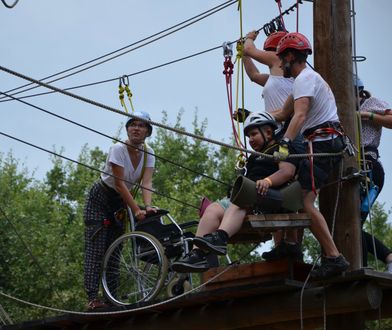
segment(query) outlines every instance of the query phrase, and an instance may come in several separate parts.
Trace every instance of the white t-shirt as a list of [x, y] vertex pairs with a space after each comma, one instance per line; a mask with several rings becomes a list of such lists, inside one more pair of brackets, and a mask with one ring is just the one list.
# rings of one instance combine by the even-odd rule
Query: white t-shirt
[[[112, 169], [111, 163], [112, 163], [124, 168], [124, 181], [126, 185], [129, 190], [134, 186], [132, 183], [138, 183], [140, 179], [142, 172], [144, 160], [144, 154], [142, 155], [141, 160], [136, 168], [134, 168], [129, 155], [126, 145], [119, 142], [111, 146], [106, 161], [105, 166], [103, 171], [107, 173], [113, 174]], [[147, 145], [147, 150], [150, 154], [147, 154], [145, 168], [153, 168], [155, 164], [155, 157], [153, 154], [153, 149]], [[110, 187], [115, 189], [114, 181], [114, 177], [107, 174], [101, 173], [101, 179]]]
[[262, 95], [264, 99], [265, 105], [265, 111], [270, 112], [274, 110], [282, 108], [285, 102], [288, 97], [292, 92], [294, 79], [292, 78], [285, 78], [282, 76], [269, 75], [269, 77], [264, 87]]
[[339, 122], [336, 104], [334, 96], [329, 86], [319, 74], [310, 68], [304, 68], [294, 81], [293, 88], [293, 93], [294, 101], [302, 97], [309, 97], [311, 98], [309, 110], [303, 126], [301, 129], [301, 134], [307, 129], [328, 122]]

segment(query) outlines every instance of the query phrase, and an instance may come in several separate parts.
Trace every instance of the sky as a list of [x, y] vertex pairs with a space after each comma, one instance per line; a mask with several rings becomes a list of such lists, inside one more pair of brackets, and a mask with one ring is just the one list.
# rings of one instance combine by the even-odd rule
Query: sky
[[[85, 62], [130, 44], [176, 24], [218, 5], [224, 1], [177, 0], [163, 1], [156, 0], [132, 1], [69, 0], [65, 1], [37, 0], [31, 1], [22, 0], [12, 9], [7, 9], [0, 3], [0, 34], [2, 42], [0, 49], [0, 65], [34, 78], [39, 79]], [[170, 123], [174, 122], [180, 109], [184, 110], [183, 123], [188, 131], [192, 131], [192, 122], [197, 108], [198, 118], [208, 120], [207, 137], [228, 143], [231, 131], [223, 68], [224, 57], [221, 48], [190, 59], [130, 77], [134, 108], [149, 112], [154, 121], [162, 120], [162, 111], [167, 111]], [[65, 88], [115, 78], [133, 73], [221, 45], [226, 41], [232, 41], [240, 38], [240, 15], [235, 4], [182, 30], [106, 63], [54, 83], [56, 87]], [[63, 155], [75, 160], [85, 144], [107, 150], [112, 142], [108, 139], [48, 115], [15, 101], [0, 102], [0, 131], [50, 150], [63, 150]], [[356, 55], [366, 56], [367, 61], [358, 63], [358, 72], [366, 87], [375, 96], [391, 104], [392, 100], [389, 81], [391, 74], [389, 63], [384, 63], [385, 54], [390, 54], [392, 46], [386, 32], [389, 28], [389, 14], [392, 10], [392, 2], [388, 0], [355, 0], [354, 4], [356, 15]], [[33, 104], [112, 136], [116, 135], [126, 119], [122, 116], [59, 94], [51, 94], [25, 99]], [[0, 135], [0, 152], [6, 154], [11, 151], [39, 180], [52, 167], [49, 154]], [[243, 0], [242, 29], [244, 33], [261, 27], [279, 14], [276, 0]], [[73, 90], [74, 93], [119, 109], [118, 80], [109, 83]], [[389, 210], [392, 206], [388, 198], [392, 193], [391, 176], [392, 156], [387, 145], [392, 137], [392, 131], [384, 129], [380, 151], [382, 161], [386, 172], [386, 183], [379, 199]], [[263, 111], [262, 90], [245, 76], [244, 89], [245, 108], [254, 111]], [[312, 41], [313, 15], [312, 2], [304, 2], [300, 7], [298, 29]], [[27, 82], [0, 70], [0, 91], [5, 91], [22, 85]], [[296, 31], [296, 12], [291, 12], [285, 19], [286, 28], [290, 31]], [[295, 0], [282, 0], [282, 9], [287, 8], [294, 4]], [[256, 41], [256, 46], [261, 47], [266, 37], [261, 33]], [[21, 95], [46, 91], [43, 87], [39, 88]], [[266, 71], [266, 67], [258, 65], [260, 71]]]

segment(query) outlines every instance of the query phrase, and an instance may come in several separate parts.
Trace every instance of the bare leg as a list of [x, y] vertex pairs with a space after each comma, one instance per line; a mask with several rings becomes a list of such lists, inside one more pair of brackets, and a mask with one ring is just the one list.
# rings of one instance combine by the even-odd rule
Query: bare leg
[[230, 237], [232, 236], [239, 231], [242, 226], [244, 220], [246, 215], [246, 210], [242, 209], [237, 206], [233, 204], [231, 204], [224, 214], [223, 219], [219, 227], [219, 229], [224, 230], [229, 236]]
[[197, 228], [196, 235], [202, 237], [207, 234], [211, 233], [217, 230], [219, 227], [223, 218], [225, 211], [218, 203], [214, 202], [207, 207], [201, 219]]
[[328, 227], [325, 219], [321, 213], [314, 205], [315, 200], [316, 196], [312, 191], [304, 191], [304, 209], [306, 213], [310, 216], [311, 220], [311, 224], [310, 229], [320, 244], [323, 249], [326, 256], [333, 257], [339, 256], [340, 254], [333, 240]]

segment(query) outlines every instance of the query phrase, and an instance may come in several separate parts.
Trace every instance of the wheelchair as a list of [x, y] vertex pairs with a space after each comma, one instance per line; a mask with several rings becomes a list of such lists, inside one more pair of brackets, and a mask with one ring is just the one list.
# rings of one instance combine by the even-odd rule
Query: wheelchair
[[[171, 270], [171, 264], [188, 253], [194, 234], [186, 230], [197, 225], [198, 221], [192, 221], [182, 224], [177, 223], [167, 210], [160, 209], [155, 213], [151, 214], [141, 221], [136, 223], [130, 211], [130, 224], [123, 235], [116, 239], [110, 246], [105, 254], [103, 263], [102, 284], [106, 296], [114, 305], [123, 306], [149, 302], [159, 297], [171, 297], [179, 295], [191, 289], [192, 283], [190, 274], [178, 274]], [[162, 291], [166, 287], [166, 294]]]

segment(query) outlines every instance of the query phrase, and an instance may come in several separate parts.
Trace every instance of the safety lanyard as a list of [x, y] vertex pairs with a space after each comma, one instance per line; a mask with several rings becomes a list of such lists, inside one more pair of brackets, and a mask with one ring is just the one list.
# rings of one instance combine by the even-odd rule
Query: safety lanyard
[[130, 192], [133, 198], [135, 199], [140, 187], [141, 182], [142, 182], [145, 171], [146, 164], [147, 158], [147, 154], [146, 149], [147, 151], [147, 147], [146, 143], [144, 143], [144, 147], [143, 154], [144, 154], [143, 158], [143, 162], [141, 174], [139, 178], [135, 183], [134, 186]]

